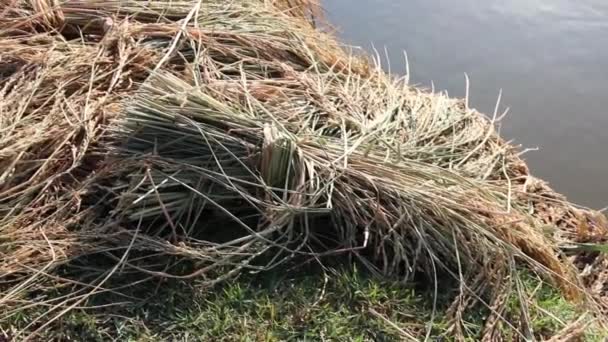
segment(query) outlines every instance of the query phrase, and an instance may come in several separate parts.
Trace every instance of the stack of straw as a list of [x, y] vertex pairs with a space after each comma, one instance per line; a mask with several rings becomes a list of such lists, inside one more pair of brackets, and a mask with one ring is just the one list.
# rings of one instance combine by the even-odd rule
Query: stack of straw
[[[574, 228], [583, 213], [529, 175], [515, 148], [499, 138], [495, 128], [500, 112], [489, 119], [469, 108], [466, 102], [410, 87], [407, 80], [382, 73], [380, 66], [346, 53], [328, 36], [310, 25], [317, 13], [305, 2], [232, 0], [228, 2], [154, 1], [4, 1], [0, 14], [0, 246], [4, 317], [15, 314], [29, 293], [59, 282], [74, 283], [53, 273], [91, 255], [107, 258], [114, 264], [98, 270], [98, 277], [66, 298], [50, 299], [47, 324], [100, 289], [113, 275], [136, 272], [156, 277], [201, 278], [210, 286], [245, 271], [266, 271], [299, 256], [316, 260], [343, 253], [357, 259], [375, 273], [407, 280], [422, 273], [436, 289], [438, 277], [452, 276], [461, 282], [456, 314], [470, 308], [469, 299], [484, 299], [500, 313], [504, 292], [516, 287], [515, 267], [525, 266], [542, 274], [572, 299], [584, 295], [570, 263], [559, 259], [557, 242], [540, 228], [548, 224]], [[454, 332], [463, 323], [455, 319]]]

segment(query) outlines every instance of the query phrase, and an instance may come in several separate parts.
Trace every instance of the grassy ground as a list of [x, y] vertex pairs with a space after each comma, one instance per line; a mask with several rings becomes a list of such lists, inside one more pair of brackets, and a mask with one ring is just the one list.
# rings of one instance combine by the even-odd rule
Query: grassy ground
[[[454, 294], [449, 285], [438, 288], [435, 316], [433, 312], [432, 289], [410, 285], [406, 286], [394, 281], [379, 280], [356, 268], [341, 268], [331, 269], [310, 269], [305, 273], [294, 274], [283, 270], [255, 276], [251, 275], [230, 283], [210, 289], [200, 288], [193, 282], [149, 282], [126, 291], [129, 295], [144, 300], [135, 300], [111, 294], [98, 295], [88, 302], [89, 309], [72, 310], [39, 336], [40, 340], [53, 341], [157, 341], [161, 340], [180, 341], [390, 341], [420, 339], [430, 327], [431, 340], [450, 340], [442, 336], [451, 325], [445, 314]], [[524, 283], [525, 293], [529, 294], [530, 315], [535, 337], [550, 336], [581, 314], [548, 285], [526, 274]], [[481, 306], [474, 316], [465, 317], [465, 334], [471, 342], [479, 338], [490, 310]], [[9, 338], [25, 326], [42, 311], [38, 308], [12, 316], [4, 328]], [[518, 298], [509, 298], [509, 312], [505, 313], [508, 323], [516, 325], [520, 319]], [[598, 329], [590, 328], [584, 341], [601, 341], [603, 336]], [[508, 340], [516, 340], [511, 331], [502, 336]]]

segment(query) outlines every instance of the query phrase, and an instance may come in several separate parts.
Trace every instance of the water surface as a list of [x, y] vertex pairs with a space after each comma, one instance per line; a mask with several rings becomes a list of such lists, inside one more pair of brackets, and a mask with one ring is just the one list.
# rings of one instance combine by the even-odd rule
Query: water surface
[[608, 206], [608, 73], [608, 0], [323, 0], [327, 15], [345, 42], [371, 50], [372, 45], [382, 53], [387, 48], [392, 72], [405, 73], [403, 50], [409, 55], [412, 82], [429, 87], [433, 83], [438, 90], [447, 90], [450, 95], [462, 97], [465, 92], [464, 72], [471, 80], [471, 104], [482, 112], [492, 113], [500, 89], [504, 90], [502, 103], [511, 109], [502, 126], [501, 135], [527, 147], [540, 147], [540, 151], [526, 153], [526, 158], [534, 174], [550, 182], [555, 189], [566, 194], [570, 200], [596, 208]]

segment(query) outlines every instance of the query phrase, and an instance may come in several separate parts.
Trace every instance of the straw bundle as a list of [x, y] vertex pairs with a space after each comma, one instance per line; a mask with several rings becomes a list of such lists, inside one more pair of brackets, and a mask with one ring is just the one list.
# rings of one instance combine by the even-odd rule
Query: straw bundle
[[[7, 317], [16, 313], [30, 291], [45, 287], [59, 266], [88, 255], [102, 255], [116, 262], [93, 281], [92, 290], [83, 288], [72, 297], [50, 300], [49, 317], [57, 317], [98, 290], [117, 272], [181, 278], [201, 277], [210, 286], [247, 270], [256, 272], [270, 269], [294, 257], [315, 258], [345, 253], [358, 259], [376, 273], [408, 279], [424, 273], [435, 286], [440, 273], [455, 277], [462, 283], [459, 303], [472, 296], [496, 303], [513, 278], [514, 266], [523, 264], [545, 275], [573, 299], [583, 294], [570, 265], [558, 259], [557, 244], [539, 228], [547, 223], [567, 225], [563, 217], [579, 215], [571, 205], [546, 196], [547, 188], [530, 177], [515, 149], [497, 136], [494, 117], [491, 121], [459, 101], [416, 89], [360, 59], [346, 54], [331, 38], [315, 30], [303, 17], [318, 16], [306, 3], [234, 1], [227, 2], [99, 1], [6, 1], [0, 16], [0, 78], [0, 249], [5, 293], [0, 301]], [[543, 206], [563, 211], [561, 215], [549, 218], [534, 210]]]

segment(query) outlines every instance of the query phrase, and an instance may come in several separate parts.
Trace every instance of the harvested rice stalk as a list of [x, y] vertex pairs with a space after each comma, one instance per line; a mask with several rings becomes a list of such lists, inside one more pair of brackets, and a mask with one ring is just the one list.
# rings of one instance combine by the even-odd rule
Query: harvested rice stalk
[[[214, 80], [198, 81], [189, 84], [170, 74], [157, 74], [145, 84], [128, 110], [125, 121], [118, 124], [116, 140], [127, 142], [117, 150], [131, 160], [139, 160], [162, 175], [153, 184], [172, 182], [184, 185], [181, 189], [164, 190], [164, 186], [142, 189], [149, 197], [148, 205], [158, 213], [172, 211], [174, 196], [181, 191], [181, 198], [198, 197], [226, 215], [226, 220], [243, 228], [242, 234], [216, 248], [230, 246], [238, 249], [239, 254], [206, 261], [204, 269], [216, 269], [220, 264], [257, 271], [274, 267], [287, 258], [277, 256], [264, 266], [249, 263], [265, 252], [273, 251], [275, 255], [307, 256], [326, 235], [333, 235], [335, 244], [322, 253], [352, 253], [373, 269], [385, 275], [401, 275], [407, 280], [414, 274], [420, 272], [433, 276], [441, 270], [468, 283], [468, 275], [482, 276], [485, 282], [475, 290], [482, 293], [508, 278], [515, 260], [522, 261], [552, 278], [571, 297], [580, 295], [570, 268], [558, 260], [552, 245], [536, 227], [535, 219], [515, 205], [508, 212], [504, 190], [489, 182], [424, 161], [409, 158], [406, 147], [396, 147], [403, 153], [394, 160], [384, 158], [385, 150], [375, 137], [360, 133], [367, 131], [364, 122], [339, 130], [319, 125], [320, 119], [331, 115], [320, 110], [312, 111], [316, 117], [310, 118], [307, 107], [286, 108], [284, 103], [260, 102], [247, 91], [249, 74], [240, 75], [243, 91], [215, 94]], [[234, 195], [224, 203], [191, 186], [193, 177], [180, 175], [186, 170]], [[309, 226], [318, 216], [335, 224], [320, 231]], [[183, 221], [176, 215], [168, 215], [166, 225], [181, 226]], [[281, 153], [275, 163], [270, 155], [276, 148], [289, 153], [287, 160]], [[181, 211], [193, 210], [188, 201], [181, 201]], [[273, 144], [277, 137], [293, 148]], [[144, 211], [130, 216], [139, 223]], [[189, 235], [176, 238], [188, 245]], [[189, 225], [186, 230], [195, 234], [196, 229]], [[318, 133], [297, 135], [313, 129]]]
[[[575, 231], [581, 216], [577, 209], [531, 177], [514, 147], [501, 140], [494, 127], [498, 113], [489, 120], [466, 106], [465, 102], [408, 86], [406, 77], [397, 79], [342, 51], [330, 37], [314, 30], [309, 21], [293, 17], [310, 15], [305, 1], [244, 1], [215, 2], [177, 1], [0, 1], [0, 104], [0, 236], [1, 320], [16, 315], [28, 295], [59, 284], [80, 286], [73, 296], [45, 299], [49, 311], [29, 324], [44, 320], [38, 331], [104, 289], [108, 279], [119, 274], [145, 274], [152, 277], [199, 278], [208, 286], [238, 276], [241, 271], [261, 272], [295, 257], [318, 259], [344, 253], [358, 259], [376, 273], [408, 280], [422, 273], [434, 289], [443, 274], [460, 281], [454, 312], [454, 334], [460, 333], [463, 314], [474, 302], [487, 301], [499, 313], [504, 306], [504, 290], [518, 283], [513, 269], [526, 266], [549, 278], [573, 299], [582, 293], [570, 264], [558, 259], [558, 244], [539, 228], [549, 223]], [[100, 275], [88, 284], [59, 277], [58, 268], [90, 256], [114, 262], [110, 267], [83, 271]], [[495, 337], [498, 315], [494, 315], [485, 333]], [[61, 270], [80, 274], [81, 269], [72, 265]]]

